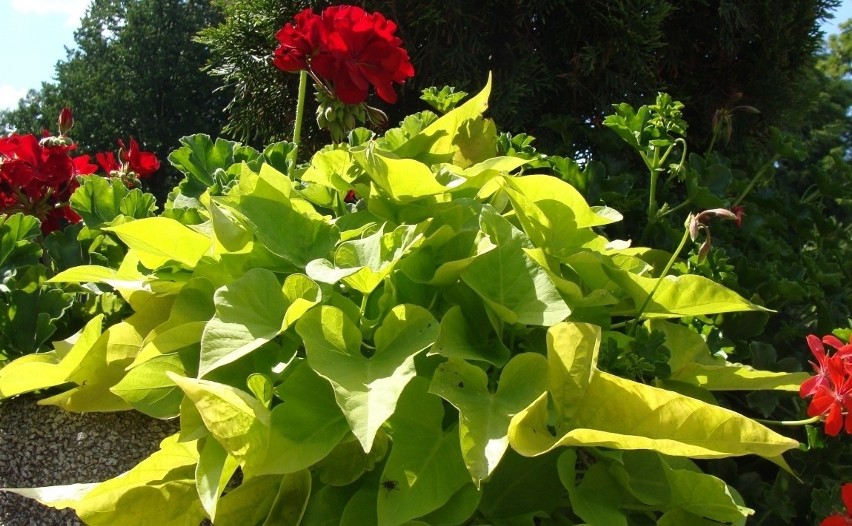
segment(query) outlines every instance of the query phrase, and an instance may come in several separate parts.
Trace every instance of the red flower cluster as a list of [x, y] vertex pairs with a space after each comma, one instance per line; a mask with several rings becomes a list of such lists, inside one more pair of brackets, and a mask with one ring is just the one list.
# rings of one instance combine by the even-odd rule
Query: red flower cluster
[[[811, 417], [825, 416], [825, 433], [835, 437], [843, 428], [848, 434], [852, 434], [852, 418], [849, 413], [852, 409], [852, 343], [845, 344], [833, 335], [824, 336], [821, 340], [812, 334], [806, 338], [817, 363], [811, 362], [816, 374], [801, 385], [799, 394], [802, 398], [813, 397], [807, 411]], [[832, 354], [828, 355], [824, 345], [828, 345], [836, 351]]]
[[138, 180], [149, 177], [159, 169], [160, 165], [159, 161], [153, 153], [140, 150], [137, 141], [131, 137], [129, 149], [120, 138], [117, 142], [120, 146], [119, 157], [121, 163], [117, 162], [115, 155], [111, 152], [103, 152], [95, 154], [98, 163], [108, 176], [121, 178], [130, 188], [138, 185]]
[[13, 135], [0, 139], [0, 213], [9, 214], [20, 212], [40, 218], [42, 231], [46, 234], [61, 228], [64, 224], [80, 222], [81, 218], [68, 206], [69, 197], [79, 185], [76, 176], [93, 174], [98, 168], [91, 163], [88, 155], [72, 157], [71, 152], [76, 148], [70, 141], [46, 139], [40, 142], [34, 135]]
[[293, 23], [286, 24], [275, 36], [280, 43], [274, 54], [273, 64], [280, 69], [290, 72], [307, 70], [319, 80], [330, 82], [337, 97], [345, 104], [358, 104], [366, 101], [369, 85], [374, 86], [379, 97], [392, 104], [398, 99], [393, 87], [394, 82], [401, 84], [415, 73], [407, 52], [401, 47], [402, 41], [395, 35], [397, 25], [379, 13], [368, 13], [356, 6], [342, 5], [327, 8], [318, 16], [309, 8], [296, 15]]
[[844, 514], [836, 513], [831, 515], [823, 520], [820, 524], [820, 526], [852, 526], [852, 483], [848, 483], [843, 485], [841, 490], [842, 500], [846, 509], [846, 513]]

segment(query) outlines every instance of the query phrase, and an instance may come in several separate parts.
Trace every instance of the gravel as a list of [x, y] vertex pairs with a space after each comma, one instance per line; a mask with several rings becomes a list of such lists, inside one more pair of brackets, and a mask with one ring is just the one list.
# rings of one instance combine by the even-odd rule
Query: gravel
[[[157, 449], [160, 441], [178, 430], [177, 420], [165, 421], [153, 419], [135, 411], [112, 413], [70, 413], [53, 406], [37, 406], [35, 396], [23, 396], [0, 402], [0, 487], [36, 487], [102, 481], [118, 475], [130, 469]], [[16, 494], [0, 491], [0, 526], [61, 526], [82, 524], [71, 509], [56, 510]]]

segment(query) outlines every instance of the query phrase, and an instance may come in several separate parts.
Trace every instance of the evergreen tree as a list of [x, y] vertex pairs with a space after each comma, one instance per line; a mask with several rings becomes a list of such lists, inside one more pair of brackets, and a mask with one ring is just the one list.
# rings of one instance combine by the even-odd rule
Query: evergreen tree
[[[367, 10], [377, 10], [399, 23], [399, 33], [416, 69], [416, 76], [401, 90], [399, 103], [389, 109], [391, 120], [422, 108], [421, 88], [446, 85], [469, 91], [479, 89], [490, 70], [495, 80], [491, 114], [504, 129], [537, 135], [542, 149], [588, 155], [584, 150], [598, 142], [599, 121], [616, 102], [650, 103], [658, 91], [666, 91], [686, 104], [691, 140], [705, 142], [713, 113], [736, 98], [761, 110], [760, 126], [788, 121], [799, 97], [798, 83], [811, 65], [821, 42], [819, 23], [838, 4], [837, 0], [757, 0], [749, 3], [730, 0], [629, 0], [584, 2], [565, 0], [473, 0], [462, 2], [394, 0], [370, 0], [359, 3]], [[210, 69], [225, 84], [236, 88], [231, 102], [228, 130], [240, 139], [261, 142], [290, 136], [292, 124], [291, 110], [296, 89], [295, 76], [275, 71], [268, 59], [276, 45], [275, 32], [305, 6], [321, 10], [328, 2], [275, 0], [235, 0], [225, 4], [225, 22], [202, 32], [202, 39], [212, 50]]]

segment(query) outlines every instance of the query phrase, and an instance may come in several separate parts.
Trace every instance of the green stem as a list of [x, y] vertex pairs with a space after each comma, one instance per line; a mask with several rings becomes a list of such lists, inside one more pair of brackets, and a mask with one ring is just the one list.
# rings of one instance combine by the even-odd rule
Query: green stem
[[800, 420], [778, 421], [759, 419], [752, 419], [762, 424], [772, 425], [795, 426], [805, 425], [815, 423], [820, 421], [821, 416], [817, 416], [807, 419]]
[[636, 326], [638, 325], [644, 312], [660, 285], [662, 281], [666, 276], [684, 248], [689, 237], [689, 229], [685, 228], [681, 241], [660, 275], [657, 279], [653, 288], [648, 295], [638, 311], [631, 329], [631, 332], [635, 331]]
[[649, 224], [655, 222], [657, 218], [656, 215], [657, 211], [656, 196], [656, 189], [659, 172], [655, 169], [651, 171], [650, 178], [649, 203], [648, 206], [648, 216]]
[[761, 167], [737, 199], [732, 203], [731, 208], [740, 204], [744, 199], [753, 189], [756, 184], [774, 163], [782, 157], [776, 153], [770, 160]]
[[288, 156], [295, 167], [298, 157], [298, 150], [301, 138], [301, 134], [307, 85], [307, 79], [308, 73], [306, 70], [302, 70], [299, 75], [299, 83], [297, 101], [293, 138], [294, 147]]

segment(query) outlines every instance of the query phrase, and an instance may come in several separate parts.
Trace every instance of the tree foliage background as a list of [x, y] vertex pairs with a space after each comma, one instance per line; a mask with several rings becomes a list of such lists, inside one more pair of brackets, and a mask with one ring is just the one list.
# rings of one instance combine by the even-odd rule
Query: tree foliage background
[[76, 47], [68, 51], [67, 58], [56, 65], [57, 84], [43, 83], [40, 90], [30, 92], [14, 110], [0, 114], [0, 126], [38, 134], [44, 129], [55, 130], [55, 119], [63, 105], [73, 109], [77, 121], [72, 134], [82, 152], [116, 151], [118, 138], [135, 137], [145, 150], [155, 152], [161, 160], [163, 169], [159, 177], [149, 183], [151, 189], [161, 200], [176, 181], [177, 172], [171, 169], [165, 160], [169, 152], [178, 146], [178, 138], [197, 132], [218, 133], [226, 120], [222, 110], [227, 100], [227, 90], [220, 90], [218, 81], [201, 70], [210, 55], [205, 47], [191, 40], [203, 28], [221, 21], [219, 13], [209, 0], [93, 0], [75, 33]]
[[[393, 122], [425, 107], [419, 96], [424, 87], [448, 85], [471, 92], [479, 90], [490, 70], [495, 78], [490, 114], [504, 131], [533, 134], [538, 150], [601, 162], [598, 177], [588, 171], [587, 197], [595, 204], [604, 202], [626, 214], [621, 237], [638, 240], [643, 234], [632, 230], [631, 213], [643, 213], [648, 184], [633, 155], [601, 122], [614, 103], [649, 104], [661, 90], [684, 103], [691, 151], [703, 152], [710, 140], [714, 115], [719, 109], [748, 104], [761, 113], [736, 113], [730, 137], [715, 148], [737, 172], [740, 188], [774, 152], [768, 128], [776, 125], [797, 140], [803, 155], [774, 164], [774, 173], [747, 197], [744, 227], [713, 226], [717, 243], [702, 271], [779, 312], [760, 321], [729, 318], [723, 332], [728, 340], [713, 343], [734, 352], [733, 359], [771, 369], [807, 367], [804, 333], [824, 334], [852, 323], [852, 266], [849, 261], [852, 232], [852, 119], [852, 22], [824, 46], [818, 25], [840, 3], [836, 0], [692, 0], [680, 2], [661, 0], [473, 0], [455, 3], [441, 0], [369, 0], [355, 3], [395, 20], [417, 75], [399, 90], [399, 104], [385, 108]], [[78, 47], [57, 65], [57, 81], [30, 92], [13, 111], [0, 113], [0, 125], [37, 133], [51, 127], [62, 105], [72, 105], [79, 121], [72, 134], [86, 153], [114, 149], [116, 138], [134, 136], [163, 160], [182, 136], [200, 131], [260, 146], [292, 135], [297, 76], [277, 71], [270, 63], [277, 30], [306, 6], [319, 10], [330, 3], [307, 0], [94, 0], [75, 37]], [[811, 450], [792, 459], [805, 485], [760, 463], [715, 463], [718, 474], [742, 490], [766, 523], [806, 524], [825, 516], [838, 501], [839, 483], [852, 480], [852, 457], [841, 441], [810, 434]], [[724, 398], [723, 404], [747, 405], [752, 412], [788, 419], [805, 413], [796, 400]], [[308, 124], [304, 152], [328, 141], [323, 133]], [[174, 182], [166, 178], [154, 189], [160, 199]], [[662, 192], [681, 192], [675, 183]]]

